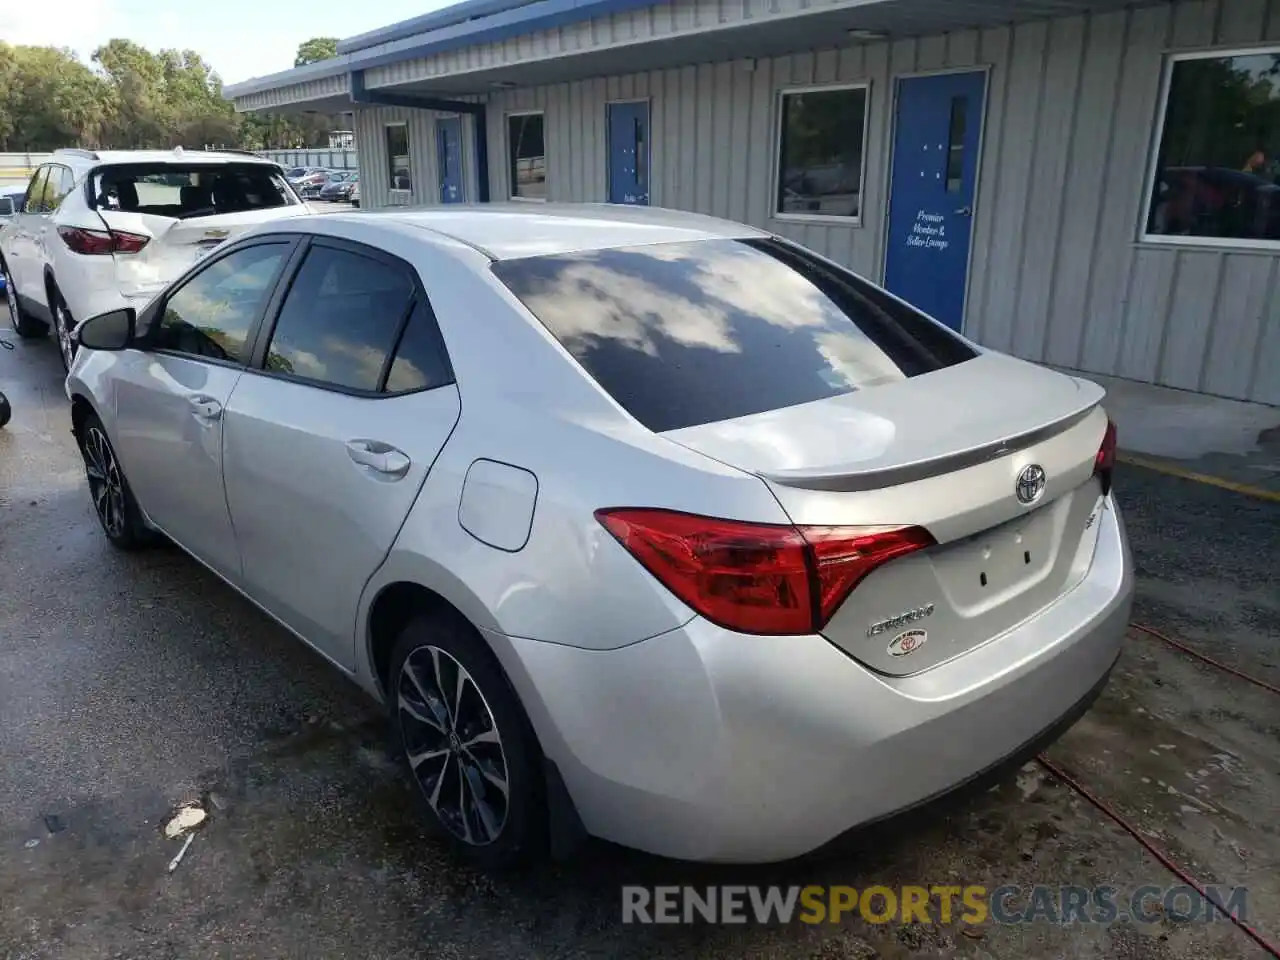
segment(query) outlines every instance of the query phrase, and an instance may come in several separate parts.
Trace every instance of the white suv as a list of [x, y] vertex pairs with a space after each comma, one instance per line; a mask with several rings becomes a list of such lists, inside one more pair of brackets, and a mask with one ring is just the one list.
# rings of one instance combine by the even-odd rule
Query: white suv
[[187, 151], [177, 148], [172, 151], [117, 151], [59, 150], [37, 170], [28, 186], [22, 210], [0, 228], [0, 270], [11, 323], [20, 337], [41, 337], [51, 329], [56, 333], [64, 362], [69, 370], [76, 348], [72, 332], [78, 321], [127, 305], [140, 309], [171, 280], [216, 245], [263, 221], [308, 213], [276, 163], [249, 153]]

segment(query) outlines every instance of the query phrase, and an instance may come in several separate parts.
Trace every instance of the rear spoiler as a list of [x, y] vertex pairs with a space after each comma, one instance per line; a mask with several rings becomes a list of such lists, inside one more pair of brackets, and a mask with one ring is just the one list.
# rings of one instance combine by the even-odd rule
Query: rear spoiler
[[761, 472], [759, 476], [780, 485], [801, 489], [828, 492], [862, 492], [916, 481], [940, 474], [956, 471], [990, 461], [1041, 443], [1065, 432], [1083, 421], [1098, 407], [1100, 400], [1093, 400], [1081, 409], [1045, 426], [957, 453], [883, 468], [863, 471], [805, 470]]

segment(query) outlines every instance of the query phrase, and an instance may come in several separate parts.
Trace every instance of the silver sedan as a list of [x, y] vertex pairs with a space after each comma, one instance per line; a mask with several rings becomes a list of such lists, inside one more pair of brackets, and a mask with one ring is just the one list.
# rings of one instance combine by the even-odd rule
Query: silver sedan
[[496, 206], [306, 217], [259, 227], [210, 253], [144, 310], [107, 313], [80, 324], [81, 353], [66, 381], [91, 496], [107, 538], [125, 550], [170, 538], [387, 705], [407, 771], [432, 823], [470, 858], [492, 867], [562, 848], [589, 834], [675, 858], [723, 861], [783, 860], [955, 787], [1054, 736], [1092, 701], [1115, 662], [1132, 600], [1132, 563], [1110, 487], [1115, 439], [1098, 386], [980, 348], [862, 278], [786, 240], [735, 223], [651, 208]]

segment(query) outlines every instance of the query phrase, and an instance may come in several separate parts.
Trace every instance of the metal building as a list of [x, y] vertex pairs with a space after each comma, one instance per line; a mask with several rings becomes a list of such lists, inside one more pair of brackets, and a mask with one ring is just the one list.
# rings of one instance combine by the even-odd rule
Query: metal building
[[624, 0], [469, 0], [455, 6], [343, 41], [337, 58], [231, 86], [225, 91], [240, 111], [354, 111], [364, 205], [541, 200], [649, 203], [738, 219], [786, 235], [881, 282], [981, 343], [1037, 361], [1237, 398], [1280, 404], [1280, 0]]

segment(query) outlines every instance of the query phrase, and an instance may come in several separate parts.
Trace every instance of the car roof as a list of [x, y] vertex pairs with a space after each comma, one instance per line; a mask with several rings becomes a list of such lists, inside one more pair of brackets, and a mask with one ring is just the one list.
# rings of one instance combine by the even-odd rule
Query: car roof
[[323, 215], [311, 222], [320, 227], [354, 221], [429, 231], [467, 245], [496, 260], [576, 253], [604, 249], [670, 242], [769, 236], [765, 232], [741, 224], [707, 216], [659, 208], [602, 204], [553, 204], [519, 202], [416, 209], [395, 209]]
[[160, 164], [225, 163], [232, 162], [277, 165], [275, 161], [249, 153], [195, 150], [176, 148], [172, 150], [56, 150], [52, 162], [68, 163], [86, 166], [97, 166], [123, 164]]

